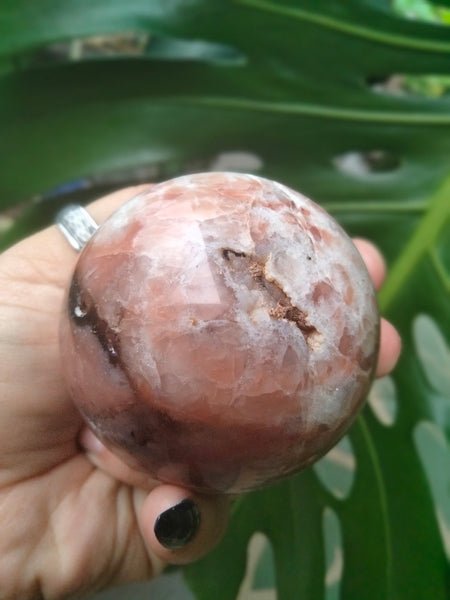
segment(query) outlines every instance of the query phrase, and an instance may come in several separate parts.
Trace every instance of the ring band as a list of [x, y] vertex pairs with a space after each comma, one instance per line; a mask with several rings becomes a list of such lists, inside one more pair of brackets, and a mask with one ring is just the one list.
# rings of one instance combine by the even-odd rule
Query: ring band
[[56, 216], [55, 220], [58, 227], [72, 247], [77, 251], [80, 252], [98, 228], [97, 224], [85, 209], [81, 205], [70, 204], [62, 209]]

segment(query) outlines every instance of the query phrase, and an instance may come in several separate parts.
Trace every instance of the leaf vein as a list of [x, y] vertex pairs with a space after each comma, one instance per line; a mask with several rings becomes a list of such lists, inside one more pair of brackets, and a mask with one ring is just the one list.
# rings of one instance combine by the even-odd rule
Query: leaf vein
[[334, 106], [323, 106], [304, 103], [295, 103], [264, 101], [242, 98], [206, 96], [200, 97], [178, 96], [177, 102], [181, 101], [189, 105], [217, 108], [223, 108], [286, 114], [350, 121], [391, 124], [424, 125], [441, 126], [450, 125], [450, 111], [441, 113], [424, 113], [366, 110], [351, 108], [341, 108]]
[[386, 598], [391, 597], [392, 567], [392, 560], [393, 560], [391, 548], [392, 544], [392, 534], [389, 519], [389, 515], [387, 493], [383, 478], [380, 462], [367, 424], [363, 415], [359, 415], [357, 422], [358, 422], [367, 445], [367, 449], [372, 463], [379, 493], [380, 504], [383, 517], [385, 544], [386, 560], [385, 564], [386, 590]]
[[327, 28], [357, 37], [368, 39], [387, 45], [412, 49], [419, 49], [425, 51], [442, 53], [450, 51], [450, 43], [392, 33], [380, 29], [376, 30], [371, 28], [362, 26], [348, 21], [347, 22], [328, 15], [315, 13], [298, 7], [292, 8], [284, 6], [280, 6], [266, 0], [235, 0], [240, 4], [248, 6], [265, 11], [282, 15], [287, 17], [310, 22]]

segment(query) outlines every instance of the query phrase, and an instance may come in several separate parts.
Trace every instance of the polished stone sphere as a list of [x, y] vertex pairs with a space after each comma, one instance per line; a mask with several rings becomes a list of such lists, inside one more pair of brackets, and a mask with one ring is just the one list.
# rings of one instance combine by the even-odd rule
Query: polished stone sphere
[[310, 465], [335, 444], [349, 427], [362, 405], [374, 373], [378, 355], [379, 319], [374, 290], [365, 266], [354, 244], [333, 218], [311, 200], [281, 184], [257, 176], [231, 173], [207, 173], [181, 177], [152, 186], [122, 206], [98, 229], [79, 257], [67, 296], [61, 326], [62, 364], [71, 397], [98, 438], [130, 465], [162, 481], [180, 484], [202, 492], [238, 493], [272, 484]]

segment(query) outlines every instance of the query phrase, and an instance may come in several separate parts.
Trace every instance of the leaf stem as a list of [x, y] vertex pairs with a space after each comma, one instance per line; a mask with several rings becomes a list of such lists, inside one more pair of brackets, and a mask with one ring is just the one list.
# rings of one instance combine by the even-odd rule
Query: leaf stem
[[379, 294], [379, 304], [382, 312], [387, 312], [403, 288], [422, 257], [431, 250], [433, 244], [437, 239], [442, 230], [448, 223], [450, 215], [450, 176], [448, 176], [433, 197], [424, 216], [406, 244], [403, 250], [391, 268], [387, 280]]
[[436, 248], [432, 248], [429, 252], [430, 259], [436, 273], [442, 284], [445, 289], [446, 293], [450, 296], [450, 276], [447, 272], [442, 260], [438, 255]]
[[323, 208], [332, 214], [337, 213], [357, 212], [365, 214], [368, 213], [377, 213], [381, 214], [392, 213], [406, 213], [410, 215], [414, 213], [418, 214], [422, 214], [426, 208], [426, 204], [423, 200], [399, 202], [401, 201], [373, 201], [361, 200], [359, 201], [352, 201], [342, 202], [338, 201], [328, 202], [325, 201], [320, 203]]
[[189, 105], [265, 112], [289, 115], [296, 115], [328, 119], [336, 119], [354, 122], [391, 123], [398, 125], [404, 124], [415, 125], [445, 126], [450, 124], [450, 116], [449, 111], [423, 113], [411, 111], [383, 111], [331, 106], [294, 102], [281, 102], [232, 97], [198, 96], [177, 96], [177, 102], [181, 101]]

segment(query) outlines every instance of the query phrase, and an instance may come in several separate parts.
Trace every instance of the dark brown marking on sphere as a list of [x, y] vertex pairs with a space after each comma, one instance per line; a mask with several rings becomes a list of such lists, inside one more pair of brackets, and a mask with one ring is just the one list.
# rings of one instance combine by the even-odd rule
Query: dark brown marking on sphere
[[87, 306], [79, 285], [77, 276], [75, 274], [72, 279], [68, 299], [68, 307], [71, 320], [78, 326], [89, 325], [89, 307]]
[[[119, 456], [125, 451], [125, 456], [135, 469], [156, 472], [160, 479], [170, 483], [181, 483], [203, 492], [216, 492], [225, 493], [232, 488], [247, 463], [262, 473], [260, 485], [253, 483], [249, 489], [266, 485], [268, 476], [273, 483], [298, 470], [299, 458], [293, 455], [292, 460], [276, 470], [275, 465], [279, 465], [279, 456], [284, 454], [287, 448], [298, 446], [300, 440], [306, 444], [316, 458], [330, 448], [326, 441], [331, 435], [330, 427], [320, 424], [308, 434], [304, 435], [301, 420], [293, 421], [288, 435], [282, 426], [262, 427], [250, 423], [243, 425], [242, 431], [234, 431], [230, 422], [217, 420], [212, 428], [211, 424], [183, 420], [183, 415], [171, 415], [169, 410], [157, 408], [146, 402], [135, 404], [91, 418], [90, 423], [101, 440], [105, 434]], [[175, 464], [179, 470], [175, 476], [159, 472], [159, 466]], [[267, 447], [271, 447], [271, 456], [267, 456]], [[243, 465], [242, 456], [247, 457]]]
[[279, 304], [273, 312], [271, 312], [271, 316], [277, 318], [281, 318], [285, 319], [294, 323], [306, 338], [311, 335], [317, 333], [317, 329], [307, 321], [307, 313], [294, 306], [284, 306]]
[[266, 274], [266, 264], [267, 260], [262, 260], [254, 256], [249, 256], [245, 253], [228, 248], [222, 248], [222, 256], [230, 265], [230, 269], [236, 272], [247, 272], [251, 277], [246, 281], [250, 290], [255, 284], [266, 292], [269, 315], [273, 318], [278, 319], [284, 319], [293, 322], [307, 340], [313, 335], [318, 333], [317, 329], [307, 321], [307, 312], [303, 311], [294, 305], [291, 299], [278, 281], [268, 278]]
[[99, 317], [94, 301], [88, 293], [80, 287], [77, 273], [75, 273], [72, 280], [69, 292], [68, 303], [69, 314], [72, 321], [77, 327], [89, 327], [90, 331], [96, 336], [102, 348], [105, 352], [111, 365], [115, 367], [123, 367], [120, 357], [120, 340], [118, 334], [109, 327], [106, 321]]
[[238, 251], [228, 248], [223, 248], [222, 250], [222, 254], [223, 258], [227, 261], [230, 261], [230, 255], [234, 256], [235, 257], [246, 257], [246, 253]]

